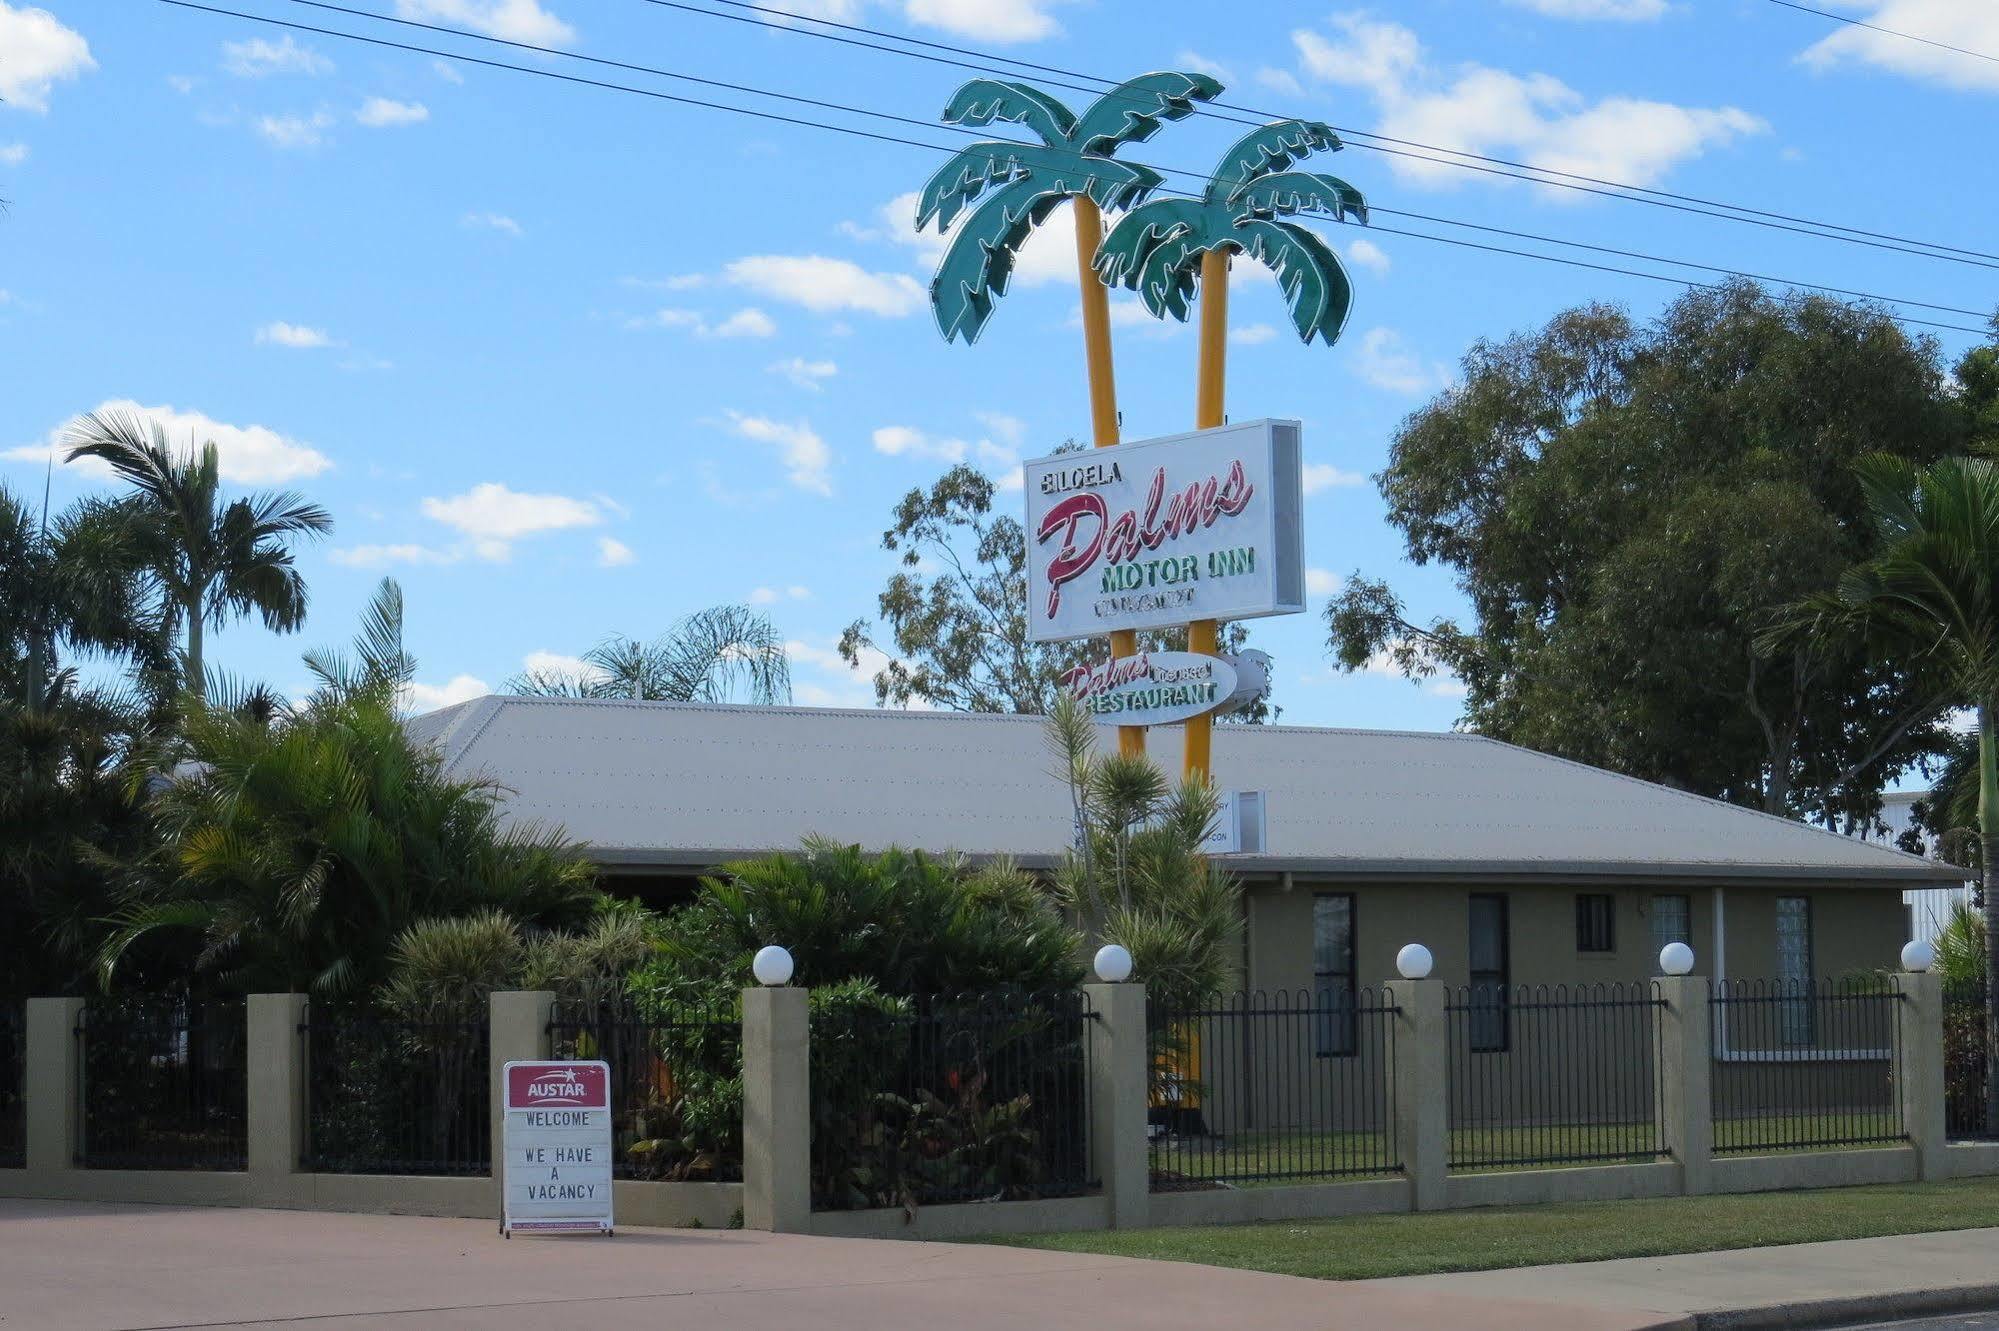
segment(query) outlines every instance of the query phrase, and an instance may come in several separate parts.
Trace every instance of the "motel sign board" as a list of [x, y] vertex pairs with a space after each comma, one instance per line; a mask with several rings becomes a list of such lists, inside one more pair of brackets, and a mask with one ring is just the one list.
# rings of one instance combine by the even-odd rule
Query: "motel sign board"
[[594, 1060], [510, 1061], [504, 1066], [504, 1196], [501, 1232], [612, 1232], [612, 1132], [608, 1064]]
[[1298, 612], [1305, 608], [1301, 538], [1301, 428], [1296, 421], [1259, 420], [1082, 453], [1059, 454], [1025, 463], [1029, 639], [1057, 641], [1101, 635], [1116, 630], [1176, 626], [1203, 619], [1232, 620]]
[[1230, 698], [1237, 684], [1236, 671], [1228, 661], [1214, 656], [1176, 651], [1156, 651], [1076, 666], [1064, 676], [1064, 686], [1093, 716], [1122, 725], [1166, 726], [1212, 711]]

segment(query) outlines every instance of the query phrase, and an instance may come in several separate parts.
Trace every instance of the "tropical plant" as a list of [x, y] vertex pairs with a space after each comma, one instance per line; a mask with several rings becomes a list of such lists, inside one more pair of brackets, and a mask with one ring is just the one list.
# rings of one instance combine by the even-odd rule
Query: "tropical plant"
[[197, 695], [205, 689], [204, 637], [207, 627], [221, 628], [232, 618], [255, 613], [274, 631], [289, 633], [302, 625], [307, 605], [306, 585], [293, 560], [292, 541], [329, 532], [333, 522], [324, 509], [291, 492], [261, 492], [226, 501], [221, 494], [218, 451], [213, 443], [192, 441], [186, 451], [175, 449], [162, 423], [127, 413], [89, 414], [75, 422], [64, 435], [70, 461], [91, 457], [108, 465], [134, 492], [125, 508], [137, 560], [158, 590], [162, 641], [183, 633], [183, 680]]
[[33, 710], [42, 709], [56, 686], [75, 677], [62, 662], [63, 653], [97, 652], [129, 655], [138, 665], [157, 662], [134, 543], [125, 505], [103, 500], [82, 500], [48, 520], [45, 499], [40, 512], [0, 485], [0, 694]]
[[[1222, 91], [1220, 83], [1203, 74], [1164, 72], [1133, 78], [1102, 95], [1080, 118], [1051, 95], [1019, 82], [974, 78], [959, 89], [941, 116], [946, 123], [974, 126], [1013, 121], [1033, 130], [1041, 144], [985, 140], [966, 146], [940, 167], [918, 194], [916, 224], [920, 232], [934, 221], [941, 233], [984, 196], [950, 239], [932, 284], [932, 308], [944, 338], [975, 341], [1007, 286], [1020, 245], [1065, 201], [1077, 201], [1079, 234], [1091, 241], [1100, 229], [1100, 212], [1132, 208], [1161, 184], [1161, 176], [1148, 167], [1116, 161], [1109, 155], [1125, 144], [1148, 140], [1167, 122], [1180, 120]], [[1086, 268], [1079, 274], [1087, 287], [1092, 277]]]
[[1159, 198], [1130, 209], [1107, 234], [1094, 261], [1104, 283], [1134, 289], [1153, 316], [1186, 320], [1201, 282], [1203, 255], [1241, 253], [1274, 271], [1300, 337], [1308, 343], [1316, 336], [1329, 345], [1338, 338], [1350, 311], [1353, 289], [1334, 250], [1307, 227], [1282, 219], [1306, 212], [1366, 222], [1366, 203], [1358, 189], [1335, 177], [1290, 169], [1312, 152], [1340, 150], [1342, 143], [1329, 125], [1291, 119], [1263, 126], [1242, 137], [1226, 152], [1198, 199]]
[[788, 657], [783, 636], [765, 616], [745, 606], [722, 605], [686, 615], [651, 643], [616, 635], [584, 653], [582, 671], [531, 670], [507, 682], [510, 692], [535, 696], [627, 699], [653, 701], [730, 702], [740, 694], [752, 703], [789, 703], [791, 695]]

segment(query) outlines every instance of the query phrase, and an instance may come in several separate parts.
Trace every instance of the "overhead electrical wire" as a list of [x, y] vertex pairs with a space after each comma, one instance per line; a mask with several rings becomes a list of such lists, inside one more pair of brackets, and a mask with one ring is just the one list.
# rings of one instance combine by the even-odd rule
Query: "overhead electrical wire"
[[[1355, 140], [1352, 146], [1418, 161], [1705, 216], [1951, 261], [1954, 256], [1999, 261], [1999, 253], [1970, 249], [1643, 186], [1335, 125], [1337, 131]], [[1102, 86], [1084, 87], [1071, 83], [1056, 86], [1097, 95], [1117, 85], [1109, 78], [980, 50], [891, 33], [885, 30], [802, 14], [744, 0], [708, 0], [712, 3], [774, 17], [763, 19], [721, 12], [679, 0], [644, 0], [653, 5], [987, 73], [1007, 73], [990, 67], [996, 63], [1090, 82]], [[1197, 113], [1236, 123], [1255, 124], [1264, 119], [1291, 118], [1281, 113], [1217, 101], [1197, 108]], [[928, 49], [972, 57], [986, 63], [978, 64], [836, 35], [817, 28], [835, 28]], [[1227, 111], [1239, 111], [1258, 120], [1229, 115]]]
[[1818, 16], [1844, 24], [1966, 56], [1999, 64], [1999, 55], [1975, 50], [1887, 27], [1789, 0], [1771, 0], [1771, 2], [1789, 9]]
[[[951, 146], [721, 102], [685, 96], [548, 69], [539, 68], [262, 15], [189, 0], [157, 0], [169, 6], [370, 45], [644, 97], [665, 102], [717, 110], [758, 119], [939, 152], [956, 151]], [[1664, 282], [1688, 288], [1712, 288], [1715, 284], [1662, 274], [1398, 228], [1370, 225], [1367, 230], [1493, 253], [1505, 254], [1585, 269]], [[636, 72], [659, 72], [668, 77], [686, 77], [594, 57], [584, 56], [341, 7], [314, 0], [292, 1], [459, 37], [518, 47], [542, 54], [630, 69]], [[817, 107], [919, 125], [927, 129], [949, 129], [861, 108], [795, 97], [741, 85], [726, 85], [758, 95], [803, 102]], [[1987, 329], [1897, 315], [1901, 323], [1983, 336]], [[1631, 251], [1607, 251], [1648, 261], [1706, 267]], [[1853, 293], [1884, 303], [1931, 308], [1926, 303]], [[1523, 233], [1500, 233], [1557, 244], [1581, 244]], [[1809, 289], [1833, 290], [1808, 283], [1795, 283]], [[1747, 277], [1729, 269], [1713, 268], [1709, 270]], [[699, 80], [714, 85], [717, 81]]]

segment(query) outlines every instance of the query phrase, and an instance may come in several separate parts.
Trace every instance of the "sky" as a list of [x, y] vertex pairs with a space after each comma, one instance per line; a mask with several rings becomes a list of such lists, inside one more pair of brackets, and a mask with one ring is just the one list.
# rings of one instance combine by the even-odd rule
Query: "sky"
[[[556, 668], [612, 633], [651, 637], [688, 612], [727, 601], [758, 605], [790, 641], [798, 702], [871, 706], [872, 688], [833, 649], [896, 566], [879, 542], [898, 497], [961, 459], [990, 472], [1017, 513], [1019, 462], [1089, 433], [1069, 210], [1027, 243], [1015, 280], [977, 346], [942, 341], [926, 305], [939, 237], [914, 232], [912, 197], [944, 152], [827, 132], [827, 123], [949, 146], [958, 136], [380, 22], [287, 0], [214, 0], [219, 7], [451, 52], [400, 51], [147, 0], [0, 3], [0, 453], [0, 485], [39, 496], [53, 442], [81, 411], [149, 411], [181, 438], [214, 439], [232, 488], [297, 490], [333, 512], [336, 531], [299, 555], [313, 598], [304, 631], [284, 638], [244, 623], [210, 639], [211, 664], [298, 693], [305, 648], [346, 642], [382, 576], [403, 584], [420, 709], [481, 695], [527, 668]], [[928, 52], [984, 67], [990, 54], [1111, 78], [1171, 67], [1213, 73], [1234, 106], [1942, 244], [1988, 247], [1999, 178], [1989, 167], [1999, 65], [1758, 0], [1417, 0], [1367, 9], [1281, 3], [1229, 7], [1146, 0], [770, 0], [770, 6], [979, 53]], [[1449, 571], [1410, 565], [1374, 484], [1399, 421], [1449, 384], [1466, 349], [1598, 299], [1653, 317], [1676, 286], [1390, 234], [1388, 226], [1545, 249], [1376, 212], [1373, 226], [1316, 222], [1347, 260], [1357, 298], [1339, 343], [1299, 345], [1275, 283], [1238, 262], [1231, 303], [1228, 414], [1304, 422], [1309, 613], [1257, 622], [1251, 640], [1276, 658], [1274, 697], [1286, 722], [1439, 730], [1458, 721], [1454, 683], [1331, 669], [1319, 608], [1354, 570], [1390, 580], [1418, 619], [1462, 609]], [[971, 70], [814, 37], [811, 25], [712, 0], [344, 0], [347, 8], [931, 122]], [[1369, 151], [1352, 137], [1338, 157], [1316, 159], [1383, 207], [1975, 310], [1999, 306], [1999, 273]], [[1112, 310], [1125, 438], [1174, 434], [1192, 426], [1195, 337], [1119, 295]], [[1999, 7], [1956, 0], [1824, 0], [1823, 9], [1937, 41], [1999, 55]], [[1163, 168], [1206, 168], [1244, 127], [1197, 116], [1124, 154]], [[479, 58], [768, 111], [805, 123], [784, 123], [479, 65]], [[84, 467], [56, 467], [56, 504], [107, 485]], [[1936, 332], [1952, 359], [1976, 337]]]

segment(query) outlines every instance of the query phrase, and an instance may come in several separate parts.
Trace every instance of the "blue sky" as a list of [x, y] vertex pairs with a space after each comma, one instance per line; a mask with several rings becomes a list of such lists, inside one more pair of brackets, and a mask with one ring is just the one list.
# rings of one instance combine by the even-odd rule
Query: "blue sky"
[[[937, 242], [912, 233], [907, 199], [942, 156], [134, 0], [0, 3], [0, 365], [0, 484], [38, 490], [50, 441], [81, 410], [131, 403], [216, 438], [239, 485], [297, 487], [334, 512], [336, 534], [302, 555], [314, 602], [302, 636], [237, 626], [211, 643], [216, 664], [296, 690], [304, 647], [344, 641], [384, 572], [404, 584], [423, 706], [471, 695], [618, 631], [648, 637], [685, 612], [727, 600], [760, 603], [792, 641], [799, 700], [859, 704], [871, 691], [832, 655], [842, 625], [869, 616], [892, 559], [877, 544], [895, 498], [960, 456], [1007, 480], [1016, 462], [1088, 432], [1070, 235], [1059, 221], [1029, 244], [1018, 280], [976, 348], [942, 343], [922, 300]], [[778, 6], [1100, 75], [1201, 67], [1224, 79], [1235, 104], [1943, 243], [1984, 245], [1999, 186], [1988, 164], [1999, 65], [1839, 25], [1760, 0], [1420, 0], [1363, 8], [1055, 0], [771, 0]], [[1351, 569], [1389, 576], [1420, 616], [1458, 607], [1448, 575], [1407, 565], [1372, 484], [1397, 421], [1445, 384], [1464, 349], [1593, 298], [1652, 314], [1675, 288], [1327, 223], [1359, 291], [1352, 323], [1335, 348], [1298, 345], [1272, 282], [1237, 283], [1229, 413], [1305, 421], [1312, 607]], [[1324, 165], [1391, 207], [1975, 309], [1999, 305], [1999, 282], [1987, 271], [1506, 181], [1352, 147]], [[347, 0], [359, 8], [929, 120], [969, 72], [636, 0]], [[1259, 623], [1287, 722], [1444, 729], [1459, 715], [1449, 684], [1330, 672], [1317, 613]], [[1195, 339], [1132, 307], [1118, 313], [1118, 375], [1128, 439], [1190, 428]], [[796, 114], [798, 109], [377, 24], [278, 0], [219, 0], [225, 7]], [[1827, 0], [1843, 14], [1999, 53], [1999, 8], [1945, 0]], [[1242, 128], [1196, 117], [1130, 154], [1166, 167], [1205, 167]], [[58, 501], [102, 482], [61, 468]], [[1950, 355], [1976, 339], [1939, 333]]]

